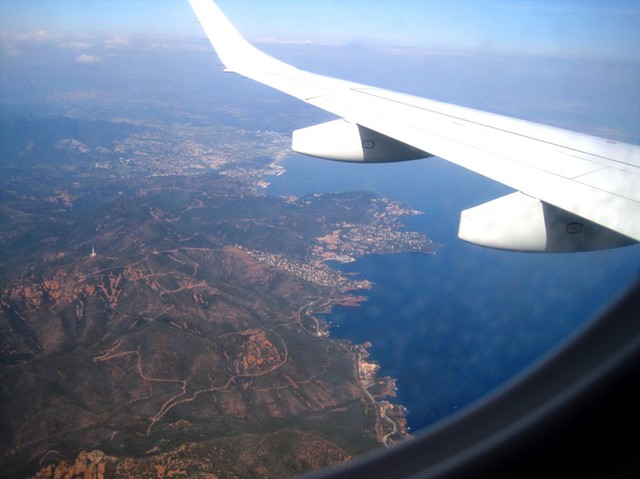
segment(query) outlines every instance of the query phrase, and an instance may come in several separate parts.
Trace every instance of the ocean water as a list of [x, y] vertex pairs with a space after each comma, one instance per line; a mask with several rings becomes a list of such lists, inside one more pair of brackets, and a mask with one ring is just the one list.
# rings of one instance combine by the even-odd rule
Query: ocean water
[[598, 252], [556, 255], [501, 252], [466, 244], [457, 238], [458, 217], [461, 210], [510, 192], [508, 188], [437, 159], [387, 165], [356, 165], [331, 162], [294, 155], [285, 164], [288, 173], [272, 180], [269, 193], [275, 195], [301, 195], [313, 192], [370, 190], [424, 212], [422, 216], [406, 218], [407, 227], [424, 233], [440, 245], [435, 255], [403, 254], [369, 256], [339, 267], [375, 282], [367, 301], [357, 308], [336, 308], [326, 319], [331, 323], [331, 335], [358, 343], [371, 341], [371, 358], [380, 364], [380, 373], [397, 379], [397, 401], [408, 409], [408, 424], [413, 431], [423, 428], [466, 406], [524, 370], [583, 327], [589, 319], [622, 291], [640, 271], [640, 246]]

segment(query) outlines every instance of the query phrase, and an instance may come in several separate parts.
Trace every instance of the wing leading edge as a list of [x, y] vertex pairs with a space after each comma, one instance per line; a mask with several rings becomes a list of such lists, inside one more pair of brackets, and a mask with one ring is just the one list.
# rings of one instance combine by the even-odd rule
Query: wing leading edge
[[511, 187], [518, 192], [461, 212], [459, 238], [484, 246], [517, 251], [550, 252], [583, 251], [628, 245], [640, 241], [640, 147], [577, 133], [311, 73], [281, 62], [250, 45], [238, 32], [212, 0], [188, 0], [226, 69], [269, 86], [338, 116], [339, 120], [294, 131], [292, 149], [305, 154], [337, 160], [363, 162], [390, 162], [437, 156]]

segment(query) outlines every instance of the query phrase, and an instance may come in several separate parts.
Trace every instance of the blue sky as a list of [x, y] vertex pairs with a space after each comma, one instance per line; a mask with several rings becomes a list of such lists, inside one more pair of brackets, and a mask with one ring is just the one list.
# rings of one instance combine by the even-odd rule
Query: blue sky
[[[437, 50], [469, 50], [480, 53], [499, 53], [620, 59], [640, 61], [640, 4], [637, 0], [601, 1], [488, 0], [462, 1], [432, 0], [428, 1], [410, 0], [317, 0], [311, 1], [289, 0], [220, 0], [218, 4], [249, 39], [282, 42], [308, 41], [318, 43], [369, 43]], [[0, 31], [5, 42], [11, 35], [40, 32], [41, 36], [108, 35], [121, 37], [134, 36], [193, 36], [201, 34], [186, 0], [3, 0], [0, 4]]]

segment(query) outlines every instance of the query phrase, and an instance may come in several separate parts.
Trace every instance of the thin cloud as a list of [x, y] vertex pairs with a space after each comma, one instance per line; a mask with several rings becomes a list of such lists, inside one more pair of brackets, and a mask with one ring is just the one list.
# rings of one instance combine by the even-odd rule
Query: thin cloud
[[256, 43], [268, 44], [287, 45], [312, 45], [315, 43], [310, 40], [298, 40], [300, 41], [292, 40], [294, 41], [281, 40], [273, 38], [264, 38], [256, 40]]
[[130, 44], [129, 40], [124, 38], [118, 37], [113, 37], [115, 38], [106, 39], [104, 42], [104, 46], [107, 48], [119, 48], [128, 47]]
[[416, 59], [436, 56], [455, 57], [469, 57], [474, 56], [472, 52], [465, 50], [421, 48], [407, 47], [390, 47], [384, 46], [377, 49], [384, 54], [387, 54], [395, 56], [410, 58], [416, 58]]
[[0, 36], [0, 49], [10, 56], [20, 56], [28, 51], [32, 48], [48, 44], [57, 41], [58, 36], [44, 29], [35, 31], [18, 33], [14, 32], [3, 32]]
[[196, 42], [190, 41], [180, 41], [150, 40], [149, 42], [139, 41], [138, 44], [143, 48], [166, 51], [181, 51], [204, 52], [210, 52], [211, 48], [210, 45], [200, 41]]
[[93, 46], [91, 43], [79, 41], [71, 41], [63, 43], [59, 46], [62, 48], [79, 50], [88, 49], [92, 48]]
[[16, 36], [15, 40], [19, 42], [43, 42], [48, 41], [56, 37], [51, 33], [45, 29], [41, 29], [33, 32], [22, 33]]
[[79, 63], [91, 64], [92, 63], [98, 63], [102, 62], [102, 58], [92, 55], [85, 54], [81, 54], [76, 57], [76, 61]]

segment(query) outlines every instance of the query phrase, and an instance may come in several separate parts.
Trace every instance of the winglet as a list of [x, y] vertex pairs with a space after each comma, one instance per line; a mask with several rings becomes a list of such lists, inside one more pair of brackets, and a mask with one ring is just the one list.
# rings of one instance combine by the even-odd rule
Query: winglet
[[274, 58], [257, 49], [247, 42], [212, 0], [189, 0], [191, 6], [216, 52], [225, 66], [227, 71], [231, 71], [252, 78], [252, 71], [266, 71], [273, 72], [282, 69], [292, 69], [293, 67]]
[[361, 85], [307, 72], [269, 56], [246, 41], [212, 0], [189, 0], [192, 7], [211, 43], [225, 67], [225, 72], [234, 72], [283, 92], [304, 101], [322, 96], [329, 91], [342, 91]]

